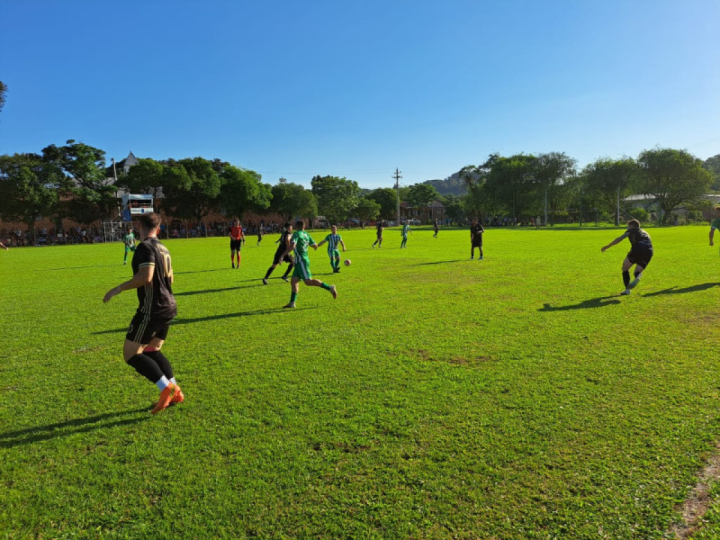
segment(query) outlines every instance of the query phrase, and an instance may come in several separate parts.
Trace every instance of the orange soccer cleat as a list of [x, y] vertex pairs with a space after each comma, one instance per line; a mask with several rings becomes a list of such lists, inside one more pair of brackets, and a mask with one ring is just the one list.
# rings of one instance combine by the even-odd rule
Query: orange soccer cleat
[[156, 414], [161, 411], [168, 407], [175, 395], [177, 387], [172, 384], [170, 384], [161, 391], [159, 400], [155, 405], [150, 414]]
[[184, 395], [179, 385], [175, 385], [175, 391], [173, 396], [171, 400], [170, 399], [170, 404], [183, 403], [184, 401]]

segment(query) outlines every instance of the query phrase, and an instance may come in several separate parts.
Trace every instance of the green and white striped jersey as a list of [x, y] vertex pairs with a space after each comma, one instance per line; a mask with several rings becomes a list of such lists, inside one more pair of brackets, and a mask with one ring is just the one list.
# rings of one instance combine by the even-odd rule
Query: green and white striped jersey
[[328, 253], [332, 253], [333, 251], [338, 250], [338, 246], [340, 245], [341, 240], [341, 236], [338, 234], [330, 234], [325, 237], [325, 242], [327, 242], [328, 248]]
[[315, 244], [315, 242], [312, 238], [307, 232], [303, 231], [295, 231], [292, 237], [291, 242], [296, 244], [294, 251], [295, 255], [297, 256], [308, 257], [308, 247], [313, 244]]

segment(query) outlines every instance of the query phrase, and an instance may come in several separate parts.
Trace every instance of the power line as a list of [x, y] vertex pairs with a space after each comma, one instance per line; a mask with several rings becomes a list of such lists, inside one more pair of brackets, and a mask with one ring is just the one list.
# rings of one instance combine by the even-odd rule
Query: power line
[[392, 178], [394, 178], [396, 183], [397, 197], [397, 225], [401, 224], [400, 223], [400, 195], [399, 193], [400, 185], [399, 181], [402, 177], [399, 170], [397, 168]]

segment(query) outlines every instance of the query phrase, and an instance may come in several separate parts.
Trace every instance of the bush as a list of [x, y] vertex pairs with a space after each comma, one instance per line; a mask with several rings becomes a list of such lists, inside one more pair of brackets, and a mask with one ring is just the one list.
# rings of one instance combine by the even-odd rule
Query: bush
[[642, 223], [650, 221], [650, 216], [647, 210], [641, 207], [632, 209], [629, 213], [632, 217], [636, 219]]

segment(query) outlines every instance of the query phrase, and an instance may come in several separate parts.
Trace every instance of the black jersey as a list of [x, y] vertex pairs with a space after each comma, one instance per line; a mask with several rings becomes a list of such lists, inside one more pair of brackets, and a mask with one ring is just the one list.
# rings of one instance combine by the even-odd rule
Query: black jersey
[[484, 231], [483, 227], [480, 225], [472, 225], [470, 229], [472, 239], [476, 239], [480, 237]]
[[171, 258], [168, 250], [156, 237], [151, 237], [140, 243], [136, 249], [132, 262], [133, 273], [137, 274], [142, 267], [154, 266], [154, 272], [152, 281], [144, 286], [137, 289], [139, 304], [138, 312], [149, 313], [154, 317], [169, 318], [175, 317], [177, 313], [176, 302], [173, 295], [171, 283], [173, 274]]
[[291, 234], [291, 233], [287, 231], [283, 231], [281, 234], [280, 240], [279, 241], [279, 245], [277, 249], [277, 254], [283, 254], [287, 248], [288, 247], [287, 242], [288, 238]]
[[639, 228], [630, 228], [623, 234], [621, 238], [627, 237], [632, 245], [632, 249], [653, 249], [652, 240], [647, 232]]

